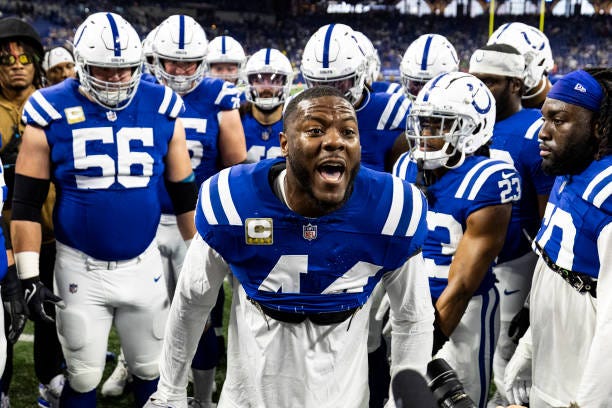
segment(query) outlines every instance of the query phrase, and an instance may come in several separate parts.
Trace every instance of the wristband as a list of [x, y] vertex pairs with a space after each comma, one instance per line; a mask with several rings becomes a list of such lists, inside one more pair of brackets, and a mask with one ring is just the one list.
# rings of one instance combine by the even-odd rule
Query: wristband
[[19, 279], [22, 280], [34, 278], [39, 276], [39, 260], [40, 256], [39, 252], [29, 251], [25, 251], [23, 252], [19, 252], [14, 254], [15, 262], [17, 268]]

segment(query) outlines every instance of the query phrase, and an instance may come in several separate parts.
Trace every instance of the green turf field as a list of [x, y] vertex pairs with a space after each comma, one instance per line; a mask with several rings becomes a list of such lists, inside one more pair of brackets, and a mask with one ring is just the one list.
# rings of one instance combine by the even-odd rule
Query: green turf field
[[[38, 381], [34, 373], [33, 350], [32, 336], [33, 330], [33, 324], [29, 321], [23, 334], [14, 349], [14, 365], [13, 376], [9, 392], [11, 408], [24, 408], [37, 407], [38, 389]], [[116, 363], [108, 363], [101, 383], [98, 388], [98, 408], [134, 408], [132, 393], [126, 392], [123, 396], [114, 398], [105, 398], [101, 396], [100, 391], [102, 384], [114, 369]], [[117, 356], [119, 353], [119, 340], [117, 334], [113, 329], [109, 338], [108, 350], [114, 352]], [[225, 331], [226, 330], [231, 296], [231, 288], [226, 281], [225, 286], [226, 300], [224, 310]], [[225, 359], [223, 358], [216, 374], [218, 390], [220, 390], [223, 382], [225, 370]], [[218, 397], [218, 392], [212, 397], [215, 402]], [[225, 338], [227, 339], [227, 332]]]

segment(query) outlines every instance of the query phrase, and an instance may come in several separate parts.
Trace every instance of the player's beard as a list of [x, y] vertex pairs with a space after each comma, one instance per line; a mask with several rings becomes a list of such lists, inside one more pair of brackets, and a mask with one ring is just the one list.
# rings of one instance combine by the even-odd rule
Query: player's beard
[[301, 165], [299, 160], [298, 160], [290, 153], [286, 165], [290, 167], [293, 174], [300, 184], [300, 188], [308, 194], [312, 199], [316, 206], [322, 213], [326, 214], [342, 207], [347, 202], [351, 195], [353, 190], [354, 181], [360, 168], [359, 162], [348, 174], [348, 181], [344, 196], [339, 202], [334, 202], [321, 200], [316, 197], [312, 187], [313, 183], [313, 174], [309, 169]]
[[[565, 146], [564, 150], [559, 154], [552, 152], [552, 159], [543, 159], [542, 164], [542, 169], [546, 174], [555, 176], [560, 175], [572, 175], [579, 174], [589, 166], [593, 160], [597, 151], [598, 144], [594, 136], [592, 139], [585, 143], [582, 138], [577, 138], [571, 143]], [[589, 132], [591, 130], [583, 130]]]

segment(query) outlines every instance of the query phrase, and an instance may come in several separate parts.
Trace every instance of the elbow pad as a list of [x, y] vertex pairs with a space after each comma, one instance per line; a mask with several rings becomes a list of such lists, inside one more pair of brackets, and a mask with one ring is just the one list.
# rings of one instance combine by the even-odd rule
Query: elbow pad
[[50, 183], [50, 179], [39, 179], [19, 174], [15, 174], [15, 178], [11, 220], [23, 220], [41, 223], [41, 210], [49, 191]]
[[194, 178], [189, 178], [185, 180], [177, 182], [173, 182], [166, 179], [165, 182], [165, 186], [172, 202], [175, 215], [179, 215], [194, 210], [197, 202], [198, 192]]

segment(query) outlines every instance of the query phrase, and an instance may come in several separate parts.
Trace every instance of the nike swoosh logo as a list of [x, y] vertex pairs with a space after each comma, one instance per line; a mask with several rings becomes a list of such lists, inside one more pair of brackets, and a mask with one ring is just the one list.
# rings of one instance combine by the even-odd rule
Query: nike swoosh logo
[[519, 290], [515, 290], [509, 291], [506, 289], [504, 289], [504, 295], [511, 295], [520, 291], [520, 288]]
[[506, 173], [502, 172], [502, 178], [506, 179], [511, 177], [511, 175], [512, 177], [514, 173]]
[[159, 277], [154, 277], [154, 282], [158, 282], [162, 275], [157, 276]]

